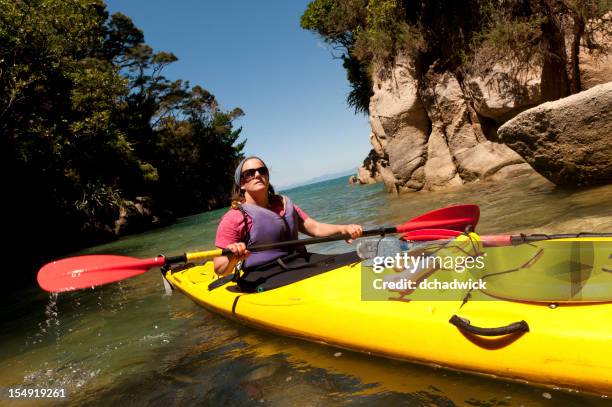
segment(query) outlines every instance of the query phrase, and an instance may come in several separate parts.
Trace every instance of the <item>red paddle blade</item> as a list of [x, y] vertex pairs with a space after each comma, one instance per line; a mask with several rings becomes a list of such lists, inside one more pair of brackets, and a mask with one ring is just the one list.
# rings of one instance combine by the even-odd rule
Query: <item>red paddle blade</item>
[[156, 266], [163, 266], [166, 259], [162, 256], [144, 260], [125, 256], [109, 255], [90, 255], [69, 258], [49, 263], [42, 267], [37, 276], [39, 286], [44, 290], [50, 292], [61, 292], [93, 287], [118, 281], [144, 273], [149, 269]]
[[397, 226], [397, 233], [404, 233], [419, 229], [447, 229], [456, 230], [461, 232], [465, 231], [466, 227], [471, 227], [473, 231], [479, 219], [480, 213], [478, 205], [456, 205], [435, 210], [417, 217], [401, 225]]
[[456, 230], [442, 229], [423, 229], [421, 230], [417, 230], [406, 233], [400, 237], [400, 239], [410, 241], [423, 241], [442, 240], [451, 239], [463, 233]]

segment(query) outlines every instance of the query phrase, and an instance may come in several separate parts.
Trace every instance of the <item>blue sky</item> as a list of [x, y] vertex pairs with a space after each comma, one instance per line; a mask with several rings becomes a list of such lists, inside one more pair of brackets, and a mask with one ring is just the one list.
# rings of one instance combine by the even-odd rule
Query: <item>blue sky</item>
[[173, 52], [180, 59], [166, 69], [165, 74], [169, 79], [186, 79], [193, 85], [200, 85], [214, 94], [224, 110], [240, 107], [247, 113], [235, 123], [243, 128], [241, 140], [247, 138], [246, 155], [260, 155], [271, 169], [271, 183], [279, 187], [325, 174], [346, 170], [360, 165], [370, 149], [368, 138], [370, 130], [367, 116], [355, 113], [345, 104], [349, 88], [341, 61], [333, 58], [330, 51], [316, 35], [299, 27], [299, 20], [309, 1], [295, 0], [237, 1], [184, 0], [172, 2], [157, 0], [106, 0], [110, 13], [119, 11], [129, 16], [145, 33], [145, 41], [155, 49]]

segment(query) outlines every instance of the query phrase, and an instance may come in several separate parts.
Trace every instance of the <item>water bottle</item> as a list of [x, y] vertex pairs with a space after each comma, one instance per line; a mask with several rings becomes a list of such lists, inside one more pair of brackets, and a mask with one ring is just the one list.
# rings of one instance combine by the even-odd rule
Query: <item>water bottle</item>
[[365, 260], [363, 263], [364, 266], [371, 266], [375, 257], [393, 257], [398, 253], [409, 250], [411, 246], [410, 242], [400, 240], [394, 237], [378, 237], [374, 238], [360, 239], [357, 245], [357, 253], [360, 258]]

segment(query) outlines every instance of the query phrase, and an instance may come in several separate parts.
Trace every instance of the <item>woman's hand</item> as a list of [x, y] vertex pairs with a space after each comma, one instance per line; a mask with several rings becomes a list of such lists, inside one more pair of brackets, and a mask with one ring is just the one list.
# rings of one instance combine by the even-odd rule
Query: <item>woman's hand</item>
[[353, 240], [358, 238], [362, 235], [363, 231], [362, 226], [357, 224], [351, 224], [347, 225], [342, 225], [341, 229], [341, 233], [345, 235], [349, 235], [350, 237], [351, 238], [346, 240], [349, 244], [353, 242]]
[[221, 276], [233, 271], [237, 263], [245, 259], [250, 255], [250, 251], [247, 250], [245, 243], [241, 242], [229, 244], [226, 248], [233, 253], [227, 256], [221, 256], [214, 259], [214, 268], [216, 273]]
[[314, 237], [322, 237], [340, 234], [347, 236], [346, 242], [351, 243], [355, 239], [363, 235], [363, 231], [362, 226], [357, 224], [339, 225], [341, 224], [326, 224], [317, 221], [311, 217], [302, 222], [300, 229], [300, 231]]
[[246, 245], [245, 243], [241, 242], [236, 242], [238, 243], [234, 243], [227, 245], [226, 249], [231, 251], [233, 255], [232, 258], [237, 260], [235, 262], [246, 259], [250, 254], [250, 251], [247, 250]]

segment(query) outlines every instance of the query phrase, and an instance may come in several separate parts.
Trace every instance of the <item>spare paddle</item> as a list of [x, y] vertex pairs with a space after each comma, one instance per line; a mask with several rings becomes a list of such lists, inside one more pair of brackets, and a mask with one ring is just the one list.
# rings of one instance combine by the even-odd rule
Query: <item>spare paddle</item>
[[[420, 229], [403, 234], [400, 238], [401, 240], [410, 241], [422, 241], [445, 240], [453, 239], [463, 233], [461, 231], [449, 229]], [[528, 240], [523, 240], [525, 236], [519, 235], [515, 236], [509, 235], [492, 235], [484, 236], [480, 236], [480, 241], [486, 246], [502, 246], [515, 245], [526, 242]], [[542, 240], [542, 238], [535, 239], [529, 241]]]
[[[231, 251], [224, 249], [187, 253], [178, 256], [168, 257], [161, 255], [151, 259], [139, 259], [125, 256], [107, 255], [94, 255], [74, 257], [56, 261], [43, 266], [39, 272], [37, 277], [39, 285], [42, 289], [51, 292], [61, 292], [93, 287], [118, 281], [139, 275], [152, 268], [182, 262], [205, 261], [221, 256], [231, 255]], [[458, 205], [431, 211], [395, 227], [380, 228], [364, 231], [362, 236], [382, 235], [396, 233], [402, 233], [425, 228], [445, 228], [463, 231], [467, 228], [475, 228], [479, 218], [479, 208], [475, 205]], [[345, 240], [348, 236], [339, 234], [326, 237], [313, 238], [261, 245], [250, 247], [249, 251], [259, 251], [307, 245], [318, 243]]]
[[599, 233], [582, 232], [578, 233], [552, 234], [531, 234], [527, 235], [523, 234], [517, 235], [484, 235], [479, 238], [485, 246], [501, 246], [518, 245], [531, 242], [535, 242], [547, 240], [569, 239], [576, 238], [593, 238], [612, 237], [612, 233]]
[[401, 236], [400, 239], [408, 241], [422, 241], [443, 240], [452, 239], [463, 233], [457, 230], [441, 229], [421, 229], [419, 230], [411, 231]]
[[[591, 237], [595, 238], [608, 237], [612, 237], [612, 233], [596, 233], [583, 232], [579, 233], [551, 234], [532, 234], [528, 235], [524, 234], [514, 235], [481, 235], [479, 240], [487, 247], [518, 245], [531, 242], [536, 242], [546, 240], [552, 240], [578, 238], [586, 238]], [[463, 233], [456, 230], [442, 229], [422, 229], [406, 233], [399, 238], [408, 241], [421, 241], [448, 240], [453, 239]]]

